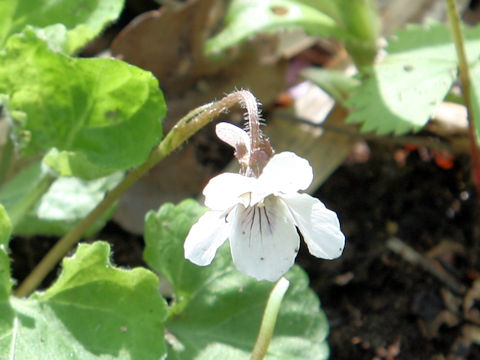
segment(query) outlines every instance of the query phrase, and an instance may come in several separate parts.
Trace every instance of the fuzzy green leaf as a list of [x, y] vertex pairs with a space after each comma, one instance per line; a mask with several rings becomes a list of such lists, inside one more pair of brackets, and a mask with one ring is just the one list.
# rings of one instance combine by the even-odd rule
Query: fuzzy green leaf
[[291, 28], [301, 28], [309, 34], [317, 36], [330, 36], [332, 35], [341, 36], [342, 31], [335, 20], [324, 12], [320, 11], [319, 8], [323, 8], [332, 14], [338, 10], [334, 6], [324, 1], [318, 1], [314, 5], [312, 1], [280, 0], [266, 0], [262, 1], [250, 0], [233, 0], [230, 5], [228, 12], [224, 20], [225, 26], [221, 32], [206, 42], [205, 49], [207, 53], [217, 53], [227, 48], [238, 44], [249, 37], [259, 32], [267, 32], [269, 33]]
[[[51, 235], [61, 236], [68, 232], [76, 223], [82, 219], [104, 198], [105, 194], [119, 183], [123, 177], [122, 173], [118, 172], [103, 178], [87, 181], [72, 177], [64, 177], [56, 179], [36, 206], [15, 228], [15, 234], [22, 236], [43, 235]], [[40, 163], [34, 163], [18, 174], [0, 189], [0, 203], [3, 203], [8, 211], [33, 192], [42, 177], [43, 168]], [[101, 229], [113, 214], [115, 205], [110, 210], [102, 215], [87, 232], [87, 236]]]
[[0, 53], [0, 92], [10, 95], [8, 110], [14, 121], [16, 134], [25, 155], [29, 155], [53, 149], [44, 161], [62, 175], [71, 175], [89, 179], [101, 177], [119, 170], [124, 170], [143, 163], [162, 136], [161, 120], [167, 109], [157, 81], [151, 73], [114, 59], [74, 59], [49, 49], [46, 43], [37, 38], [33, 29], [27, 29], [24, 33], [10, 37], [6, 50]]
[[[57, 281], [43, 293], [37, 293], [28, 299], [11, 298], [11, 307], [3, 303], [4, 308], [9, 310], [0, 323], [0, 353], [5, 355], [5, 359], [29, 359], [33, 360], [94, 359], [156, 360], [164, 358], [166, 350], [163, 338], [164, 332], [163, 323], [167, 314], [167, 305], [157, 291], [158, 279], [152, 272], [142, 268], [125, 270], [114, 267], [110, 262], [110, 249], [108, 243], [98, 242], [91, 245], [80, 245], [73, 257], [64, 259], [62, 273]], [[1, 324], [10, 323], [8, 331]]]
[[8, 36], [22, 31], [26, 25], [31, 25], [37, 27], [46, 27], [58, 23], [64, 24], [68, 30], [67, 37], [67, 53], [72, 53], [84, 46], [89, 42], [99, 35], [104, 28], [118, 17], [123, 8], [124, 0], [11, 0], [4, 0], [0, 2], [0, 45], [4, 44]]
[[[212, 264], [205, 267], [199, 267], [185, 260], [183, 253], [183, 242], [191, 226], [205, 209], [192, 200], [187, 200], [177, 205], [167, 204], [161, 207], [159, 211], [147, 214], [145, 226], [145, 236], [146, 246], [144, 258], [152, 268], [163, 275], [171, 282], [175, 294], [170, 316], [167, 322], [167, 340], [169, 344], [169, 359], [202, 360], [223, 358], [231, 360], [248, 359], [256, 338], [264, 309], [272, 284], [268, 282], [259, 282], [238, 272], [232, 263], [228, 246], [224, 245], [219, 250]], [[328, 330], [328, 323], [324, 313], [320, 310], [318, 298], [308, 287], [308, 278], [300, 268], [295, 266], [286, 276], [290, 281], [291, 285], [283, 301], [274, 335], [266, 359], [327, 359], [329, 351], [325, 340]]]
[[[457, 60], [455, 50], [448, 28], [438, 23], [432, 23], [428, 29], [417, 26], [411, 26], [397, 33], [397, 38], [390, 40], [387, 50], [388, 54], [384, 60], [370, 69], [364, 82], [357, 90], [347, 103], [355, 110], [349, 115], [347, 121], [354, 123], [362, 123], [362, 131], [374, 131], [380, 134], [392, 133], [400, 134], [421, 129], [427, 122], [433, 113], [437, 104], [444, 99], [456, 77]], [[469, 61], [474, 62], [480, 54], [480, 27], [473, 29], [466, 29], [466, 43], [468, 48]]]

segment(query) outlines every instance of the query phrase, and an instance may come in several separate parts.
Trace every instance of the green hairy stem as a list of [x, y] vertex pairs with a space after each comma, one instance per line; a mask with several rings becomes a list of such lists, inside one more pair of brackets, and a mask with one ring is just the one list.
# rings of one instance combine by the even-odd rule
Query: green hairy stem
[[289, 281], [282, 277], [275, 285], [270, 295], [266, 306], [257, 340], [251, 355], [250, 360], [262, 360], [266, 354], [273, 334], [281, 303], [284, 296], [289, 286]]
[[472, 172], [472, 178], [478, 192], [480, 188], [480, 151], [475, 134], [478, 131], [475, 128], [475, 123], [479, 120], [474, 118], [474, 105], [471, 92], [471, 85], [470, 68], [468, 62], [466, 53], [463, 33], [458, 9], [456, 4], [456, 0], [447, 0], [447, 9], [451, 31], [458, 59], [458, 69], [462, 90], [462, 94], [465, 100], [467, 110], [469, 125], [469, 135], [471, 156]]
[[462, 92], [466, 102], [467, 108], [469, 111], [469, 116], [471, 116], [471, 111], [472, 107], [470, 93], [470, 72], [465, 49], [464, 38], [457, 6], [456, 4], [456, 0], [447, 0], [447, 8], [451, 31], [456, 50], [459, 63], [459, 75], [463, 91]]

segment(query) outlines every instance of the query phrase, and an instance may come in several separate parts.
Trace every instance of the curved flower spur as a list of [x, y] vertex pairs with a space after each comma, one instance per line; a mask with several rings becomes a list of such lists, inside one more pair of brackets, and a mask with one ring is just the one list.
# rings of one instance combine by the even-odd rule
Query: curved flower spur
[[345, 242], [336, 214], [328, 209], [317, 199], [299, 191], [307, 188], [313, 180], [313, 171], [308, 161], [291, 152], [283, 152], [275, 155], [268, 140], [261, 132], [256, 100], [249, 91], [241, 91], [248, 117], [248, 133], [240, 128], [228, 123], [219, 123], [216, 127], [217, 136], [223, 141], [235, 148], [235, 155], [241, 166], [241, 174], [224, 173], [212, 178], [203, 190], [206, 205], [209, 209], [192, 227], [184, 243], [185, 257], [195, 264], [202, 266], [210, 264], [214, 257], [218, 248], [229, 238], [233, 262], [240, 271], [259, 280], [275, 281], [285, 274], [293, 264], [299, 249], [299, 237], [296, 227], [301, 232], [311, 254], [319, 258], [332, 259], [339, 257], [342, 253]]

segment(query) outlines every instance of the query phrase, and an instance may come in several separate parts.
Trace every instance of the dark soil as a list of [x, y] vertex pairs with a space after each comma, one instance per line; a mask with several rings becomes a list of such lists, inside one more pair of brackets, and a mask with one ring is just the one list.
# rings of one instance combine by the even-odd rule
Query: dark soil
[[[404, 165], [399, 165], [394, 159], [392, 149], [375, 149], [367, 163], [343, 166], [333, 174], [315, 195], [338, 213], [348, 244], [341, 258], [331, 262], [319, 261], [311, 256], [303, 249], [299, 261], [311, 276], [311, 285], [319, 295], [329, 319], [331, 328], [329, 339], [333, 359], [446, 359], [459, 349], [456, 345], [466, 321], [461, 319], [458, 325], [450, 327], [443, 324], [436, 335], [426, 331], [446, 308], [441, 292], [455, 295], [446, 288], [445, 284], [418, 266], [410, 263], [388, 249], [385, 244], [388, 239], [395, 236], [424, 255], [443, 241], [461, 244], [464, 250], [463, 255], [447, 251], [443, 254], [444, 266], [458, 280], [467, 286], [478, 276], [478, 257], [472, 233], [476, 214], [476, 203], [469, 177], [469, 163], [467, 158], [457, 158], [452, 169], [444, 170], [431, 161], [422, 160], [416, 151], [408, 156]], [[473, 344], [459, 359], [480, 359], [480, 349]]]

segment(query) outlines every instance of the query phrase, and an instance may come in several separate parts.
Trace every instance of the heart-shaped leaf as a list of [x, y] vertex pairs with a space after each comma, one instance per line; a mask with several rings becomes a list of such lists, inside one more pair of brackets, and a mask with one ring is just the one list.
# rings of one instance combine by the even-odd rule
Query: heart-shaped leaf
[[157, 291], [158, 279], [152, 272], [142, 268], [127, 270], [116, 268], [110, 262], [110, 249], [108, 243], [98, 242], [91, 245], [80, 245], [72, 257], [64, 259], [62, 272], [58, 280], [44, 292], [34, 294], [28, 299], [11, 298], [10, 303], [4, 300], [0, 304], [2, 312], [0, 323], [0, 353], [7, 359], [53, 359], [89, 359], [156, 360], [164, 358], [165, 353], [164, 332], [163, 323], [167, 314], [167, 304]]
[[157, 81], [152, 74], [121, 61], [112, 59], [82, 59], [72, 58], [51, 50], [45, 42], [38, 38], [32, 29], [27, 29], [23, 34], [13, 36], [8, 42], [6, 50], [0, 53], [0, 92], [9, 95], [8, 110], [13, 119], [16, 134], [25, 155], [30, 155], [50, 151], [44, 161], [63, 175], [81, 177], [87, 179], [102, 177], [119, 170], [124, 170], [143, 163], [162, 136], [161, 120], [165, 114], [166, 106]]

